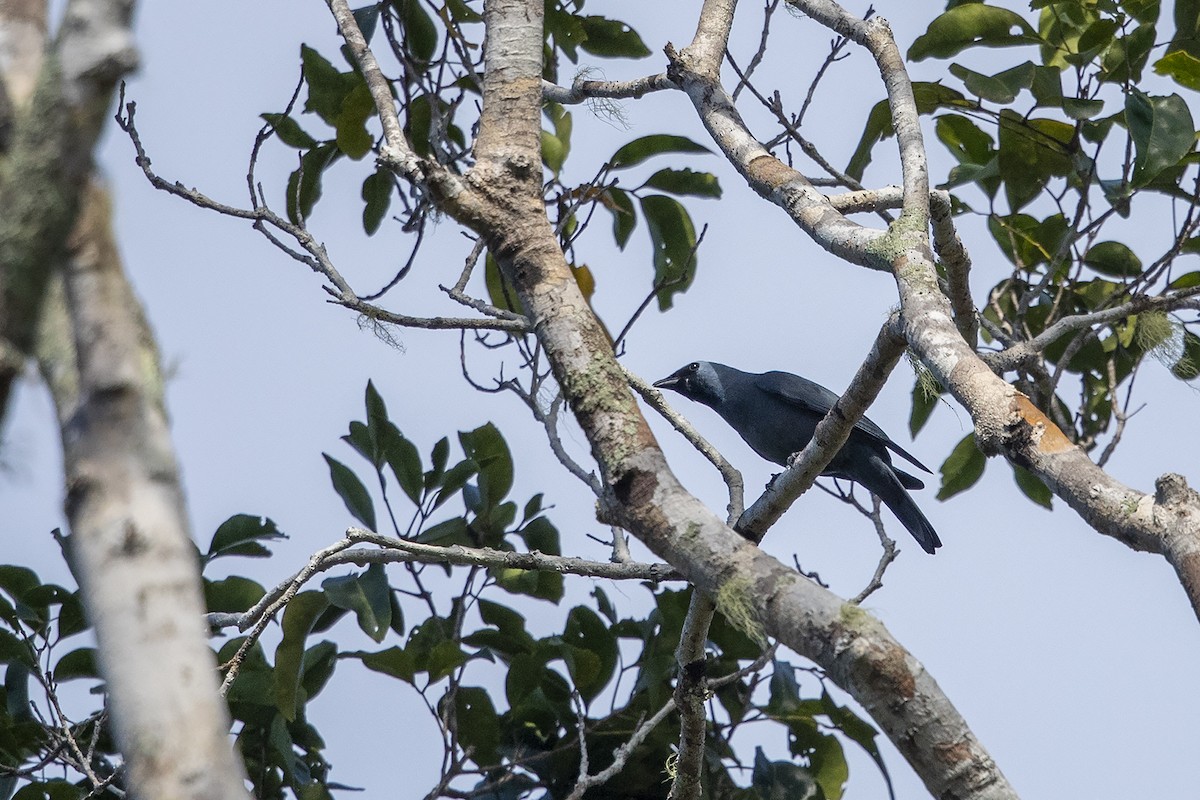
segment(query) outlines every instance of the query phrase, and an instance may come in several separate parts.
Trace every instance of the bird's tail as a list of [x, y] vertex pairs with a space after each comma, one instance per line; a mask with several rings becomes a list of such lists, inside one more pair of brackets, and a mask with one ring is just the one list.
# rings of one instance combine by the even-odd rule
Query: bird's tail
[[904, 484], [896, 474], [893, 467], [877, 456], [872, 456], [869, 473], [860, 477], [870, 479], [859, 481], [886, 505], [927, 553], [934, 554], [936, 548], [943, 545], [933, 527], [907, 492]]

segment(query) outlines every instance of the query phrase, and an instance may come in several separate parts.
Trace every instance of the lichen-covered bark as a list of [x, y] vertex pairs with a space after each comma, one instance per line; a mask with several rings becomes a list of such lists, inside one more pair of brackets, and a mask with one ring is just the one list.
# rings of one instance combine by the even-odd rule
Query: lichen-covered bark
[[[92, 167], [92, 153], [119, 80], [137, 65], [130, 28], [134, 5], [132, 0], [71, 0], [64, 11], [58, 36], [41, 59], [35, 87], [26, 103], [19, 92], [12, 93], [22, 103], [14, 106], [12, 142], [0, 168], [0, 314], [0, 338], [15, 354], [30, 356], [42, 301], [53, 265], [59, 261], [79, 207], [79, 194]], [[42, 8], [11, 0], [0, 19], [17, 23], [21, 55], [10, 60], [18, 88], [29, 80], [29, 16]], [[0, 420], [4, 414], [13, 383], [20, 371], [0, 365]]]

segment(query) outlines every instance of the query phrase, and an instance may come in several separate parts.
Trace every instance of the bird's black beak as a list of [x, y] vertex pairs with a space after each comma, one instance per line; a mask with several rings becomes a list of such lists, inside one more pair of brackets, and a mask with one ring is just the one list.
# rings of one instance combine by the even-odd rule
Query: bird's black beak
[[668, 389], [678, 391], [684, 379], [681, 371], [676, 372], [651, 384], [656, 388], [663, 389]]

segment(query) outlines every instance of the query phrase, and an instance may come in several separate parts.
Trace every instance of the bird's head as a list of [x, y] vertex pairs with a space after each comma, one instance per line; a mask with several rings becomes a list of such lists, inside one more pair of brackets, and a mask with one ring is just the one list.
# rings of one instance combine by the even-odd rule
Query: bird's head
[[721, 402], [724, 398], [725, 391], [716, 368], [718, 365], [704, 361], [692, 362], [653, 384], [656, 388], [672, 390], [690, 399], [710, 405]]

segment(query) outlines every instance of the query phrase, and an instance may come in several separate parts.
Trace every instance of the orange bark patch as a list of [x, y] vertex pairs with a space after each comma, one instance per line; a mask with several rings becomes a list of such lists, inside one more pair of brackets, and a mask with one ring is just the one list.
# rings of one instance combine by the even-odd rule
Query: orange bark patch
[[1017, 410], [1022, 420], [1034, 430], [1034, 442], [1039, 452], [1052, 454], [1062, 452], [1071, 449], [1074, 445], [1068, 437], [1042, 412], [1025, 395], [1017, 394], [1016, 399]]
[[749, 176], [754, 180], [759, 181], [773, 189], [794, 179], [798, 173], [774, 157], [761, 156], [751, 161], [748, 167]]

